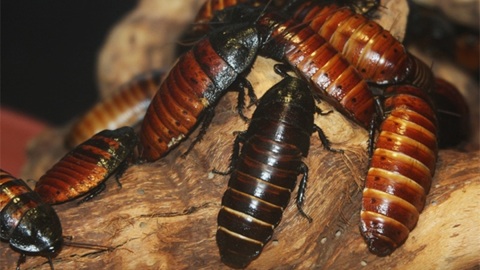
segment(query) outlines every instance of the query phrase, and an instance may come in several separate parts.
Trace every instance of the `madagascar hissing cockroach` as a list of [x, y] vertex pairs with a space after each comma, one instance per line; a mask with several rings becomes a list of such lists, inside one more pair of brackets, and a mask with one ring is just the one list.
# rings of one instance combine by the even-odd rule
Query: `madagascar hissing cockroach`
[[316, 32], [324, 38], [354, 66], [364, 78], [371, 82], [379, 84], [411, 84], [430, 92], [433, 85], [433, 75], [429, 67], [406, 50], [402, 43], [376, 22], [360, 14], [355, 13], [351, 8], [335, 4], [327, 5], [315, 4], [313, 0], [299, 7], [294, 15], [294, 19], [307, 24]]
[[[230, 167], [228, 171], [220, 174], [231, 174], [227, 189], [223, 196], [221, 209], [218, 215], [218, 227], [216, 237], [222, 262], [232, 267], [239, 268], [246, 267], [250, 262], [259, 256], [265, 244], [271, 239], [274, 229], [281, 220], [283, 212], [289, 202], [291, 193], [295, 188], [298, 174], [303, 174], [297, 193], [296, 204], [301, 214], [311, 221], [310, 217], [303, 212], [302, 208], [308, 175], [308, 168], [301, 158], [308, 156], [311, 133], [317, 131], [325, 147], [331, 150], [328, 141], [320, 128], [314, 125], [315, 101], [307, 83], [294, 77], [287, 77], [267, 91], [261, 99], [253, 115], [248, 129], [237, 136], [234, 144]], [[242, 146], [240, 151], [240, 142]]]
[[390, 254], [406, 240], [411, 230], [415, 227], [420, 213], [425, 205], [426, 195], [429, 191], [434, 173], [437, 159], [437, 126], [435, 112], [429, 98], [423, 90], [413, 86], [405, 85], [398, 85], [387, 88], [384, 94], [385, 99], [383, 103], [385, 113], [374, 148], [365, 182], [362, 204], [360, 230], [371, 252], [380, 256], [385, 256]]
[[434, 89], [430, 94], [432, 100], [437, 114], [438, 128], [438, 138], [439, 148], [447, 148], [459, 146], [462, 143], [466, 143], [470, 137], [471, 129], [471, 119], [469, 107], [464, 97], [456, 87], [450, 83], [440, 78], [436, 78]]
[[111, 96], [99, 102], [90, 109], [74, 123], [66, 137], [66, 147], [73, 148], [88, 139], [95, 134], [105, 129], [113, 130], [125, 126], [134, 126], [142, 121], [147, 108], [153, 96], [157, 90], [164, 73], [165, 72], [155, 71], [144, 75], [137, 76], [126, 84], [120, 87], [119, 91], [115, 93]]
[[199, 134], [191, 144], [189, 149], [201, 139], [213, 117], [215, 105], [222, 96], [233, 87], [239, 87], [238, 110], [239, 114], [243, 117], [244, 88], [247, 88], [251, 101], [255, 98], [251, 85], [243, 76], [249, 71], [257, 55], [257, 51], [261, 45], [261, 40], [257, 30], [252, 24], [238, 24], [217, 29], [201, 40], [190, 50], [181, 56], [162, 83], [146, 112], [139, 135], [141, 144], [140, 150], [141, 158], [150, 161], [154, 161], [162, 157], [170, 150], [188, 136], [200, 122], [204, 122]]
[[207, 0], [201, 7], [196, 16], [193, 23], [193, 27], [192, 31], [195, 32], [205, 34], [210, 27], [209, 25], [211, 21], [214, 17], [216, 12], [223, 10], [226, 8], [234, 6], [241, 4], [245, 4], [251, 6], [257, 6], [261, 4], [265, 4], [269, 0]]
[[20, 264], [26, 255], [47, 257], [51, 267], [53, 270], [52, 259], [61, 248], [63, 243], [61, 223], [56, 213], [52, 207], [41, 200], [41, 199], [23, 180], [15, 178], [0, 168], [0, 239], [9, 242], [12, 248], [22, 254], [17, 265], [17, 269], [19, 269]]
[[260, 54], [286, 63], [294, 68], [301, 76], [310, 81], [313, 86], [313, 91], [351, 119], [367, 128], [370, 124], [375, 110], [374, 99], [367, 83], [349, 62], [323, 38], [314, 31], [307, 25], [298, 24], [295, 20], [285, 20], [279, 15], [272, 13], [268, 13], [260, 18], [258, 23], [265, 40], [265, 44]]
[[[137, 137], [132, 127], [123, 127], [115, 130], [104, 130], [96, 134], [86, 141], [82, 143], [68, 153], [61, 159], [39, 179], [34, 190], [38, 193], [43, 201], [49, 204], [58, 204], [78, 197], [87, 194], [94, 195], [101, 191], [106, 187], [104, 181], [115, 172], [119, 173], [126, 169], [126, 163], [131, 155], [137, 143]], [[92, 196], [86, 196], [83, 201], [90, 199]]]

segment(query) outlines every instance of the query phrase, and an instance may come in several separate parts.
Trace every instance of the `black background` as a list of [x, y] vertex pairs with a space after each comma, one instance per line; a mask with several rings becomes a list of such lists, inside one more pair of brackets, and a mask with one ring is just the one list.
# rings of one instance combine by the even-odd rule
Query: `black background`
[[65, 123], [88, 108], [96, 101], [97, 95], [95, 68], [97, 55], [111, 28], [127, 14], [138, 2], [133, 0], [86, 0], [76, 1], [54, 0], [31, 1], [17, 0], [1, 0], [1, 105], [18, 110], [53, 125], [60, 125]]

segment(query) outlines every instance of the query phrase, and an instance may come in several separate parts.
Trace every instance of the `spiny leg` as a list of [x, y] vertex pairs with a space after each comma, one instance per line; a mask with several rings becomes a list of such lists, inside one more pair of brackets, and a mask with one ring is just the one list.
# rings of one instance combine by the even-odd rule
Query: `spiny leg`
[[313, 220], [309, 215], [305, 213], [302, 207], [304, 202], [307, 183], [308, 177], [308, 167], [303, 161], [299, 168], [299, 172], [303, 174], [303, 176], [299, 184], [299, 186], [297, 194], [296, 203], [298, 210], [303, 217], [304, 217], [311, 223]]

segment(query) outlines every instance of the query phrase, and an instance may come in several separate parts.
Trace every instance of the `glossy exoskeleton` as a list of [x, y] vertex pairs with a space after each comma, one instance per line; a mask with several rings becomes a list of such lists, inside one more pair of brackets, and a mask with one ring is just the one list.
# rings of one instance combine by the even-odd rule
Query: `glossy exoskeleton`
[[[44, 256], [48, 258], [50, 265], [53, 269], [51, 259], [61, 248], [63, 243], [61, 223], [54, 209], [49, 205], [43, 202], [39, 196], [31, 190], [23, 180], [15, 178], [8, 173], [0, 169], [0, 239], [4, 241], [8, 241], [13, 249], [21, 253], [23, 257], [27, 255], [37, 256]], [[20, 259], [16, 269], [19, 269]]]
[[264, 246], [271, 238], [275, 228], [280, 223], [283, 212], [289, 202], [291, 194], [296, 185], [298, 174], [303, 175], [298, 188], [296, 203], [301, 214], [311, 221], [310, 217], [303, 212], [302, 208], [308, 175], [308, 168], [302, 159], [308, 155], [311, 133], [317, 130], [325, 147], [329, 149], [329, 143], [320, 128], [314, 125], [313, 119], [316, 108], [315, 102], [307, 83], [297, 78], [287, 77], [267, 91], [261, 99], [254, 113], [247, 131], [240, 133], [236, 138], [229, 171], [223, 174], [232, 173], [227, 188], [222, 200], [222, 206], [218, 216], [218, 227], [216, 238], [222, 261], [231, 267], [240, 268], [246, 267], [250, 262], [259, 256]]
[[249, 72], [261, 44], [261, 40], [256, 28], [249, 24], [239, 24], [217, 29], [201, 40], [189, 51], [180, 57], [161, 85], [148, 108], [141, 127], [140, 135], [141, 149], [141, 158], [150, 161], [154, 161], [162, 157], [170, 150], [184, 139], [203, 121], [203, 125], [199, 134], [189, 149], [201, 139], [213, 117], [215, 105], [222, 96], [234, 86], [242, 88], [239, 92], [238, 105], [239, 114], [243, 116], [242, 111], [244, 99], [244, 93], [243, 88], [247, 88], [251, 99], [255, 99], [252, 87], [244, 77], [245, 73]]
[[279, 15], [272, 13], [268, 13], [260, 18], [258, 23], [262, 33], [267, 40], [261, 54], [286, 63], [292, 67], [298, 73], [312, 84], [314, 92], [334, 106], [341, 112], [363, 126], [368, 127], [372, 121], [375, 110], [374, 99], [367, 83], [352, 65], [334, 48], [323, 38], [307, 25], [299, 24], [295, 21], [290, 19], [286, 20]]
[[425, 204], [425, 200], [430, 188], [435, 169], [437, 157], [437, 131], [436, 116], [429, 98], [423, 90], [413, 86], [401, 85], [388, 87], [384, 93], [385, 99], [383, 103], [385, 114], [384, 119], [380, 126], [379, 134], [372, 154], [363, 192], [360, 230], [371, 252], [380, 256], [385, 256], [390, 254], [406, 240], [410, 232], [415, 226]]
[[306, 23], [316, 32], [324, 38], [352, 64], [367, 81], [380, 84], [409, 83], [427, 91], [431, 91], [433, 84], [433, 75], [429, 66], [408, 52], [401, 42], [394, 38], [390, 33], [377, 23], [363, 15], [357, 13], [349, 7], [333, 4], [327, 5], [317, 4], [311, 1], [298, 8], [294, 17], [298, 21]]
[[149, 105], [152, 98], [157, 90], [164, 73], [162, 72], [153, 72], [140, 76], [138, 76], [121, 87], [118, 92], [96, 104], [77, 120], [70, 130], [66, 137], [66, 147], [73, 148], [85, 141], [97, 133], [105, 129], [113, 130], [125, 126], [134, 126], [141, 122]]
[[210, 25], [211, 20], [215, 17], [215, 13], [229, 7], [244, 4], [248, 6], [257, 6], [268, 3], [268, 0], [207, 0], [201, 7], [196, 16], [193, 23], [192, 31], [196, 33], [197, 36], [205, 34], [210, 30]]
[[[76, 147], [62, 158], [38, 180], [35, 189], [45, 203], [52, 204], [61, 203], [87, 194], [94, 195], [106, 188], [104, 182], [109, 176], [115, 172], [122, 172], [137, 143], [137, 138], [134, 130], [130, 127], [124, 127], [114, 130], [104, 130], [96, 134], [86, 141]], [[91, 199], [88, 195], [84, 200]]]

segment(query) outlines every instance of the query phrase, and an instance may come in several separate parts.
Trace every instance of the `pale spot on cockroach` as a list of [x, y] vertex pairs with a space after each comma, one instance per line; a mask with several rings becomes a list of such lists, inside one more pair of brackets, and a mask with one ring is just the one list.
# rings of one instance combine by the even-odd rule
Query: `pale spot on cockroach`
[[206, 98], [201, 98], [200, 101], [204, 107], [209, 107], [210, 105], [210, 104]]
[[175, 138], [175, 137], [171, 139], [169, 143], [167, 145], [169, 148], [177, 144], [183, 139], [185, 138], [185, 135], [184, 134], [180, 134], [180, 135]]
[[363, 267], [367, 266], [367, 262], [364, 260], [363, 259], [360, 263], [362, 267]]
[[327, 242], [327, 238], [325, 237], [323, 238], [322, 238], [320, 242], [321, 244], [325, 244]]
[[146, 194], [144, 193], [146, 192], [142, 189], [138, 189], [137, 192], [137, 194], [142, 195]]
[[335, 238], [336, 236], [337, 238], [341, 236], [342, 233], [341, 230], [337, 230], [335, 234]]
[[271, 244], [274, 246], [278, 245], [279, 243], [280, 242], [276, 239], [272, 240]]
[[214, 173], [210, 171], [207, 175], [207, 179], [213, 179], [215, 175]]

